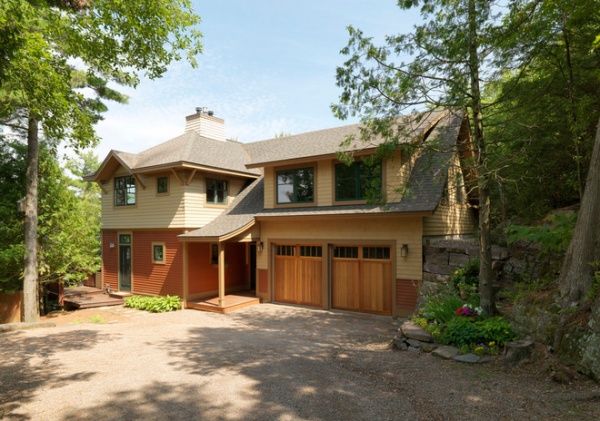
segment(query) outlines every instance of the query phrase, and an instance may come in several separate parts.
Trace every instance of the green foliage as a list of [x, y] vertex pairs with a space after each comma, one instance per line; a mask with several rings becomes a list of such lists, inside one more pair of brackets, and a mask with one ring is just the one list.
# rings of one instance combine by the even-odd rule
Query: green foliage
[[453, 295], [435, 295], [428, 298], [422, 310], [422, 313], [425, 318], [434, 320], [442, 324], [446, 324], [456, 317], [456, 310], [464, 305], [460, 297]]
[[167, 295], [166, 297], [142, 296], [134, 296], [125, 298], [124, 303], [125, 307], [129, 307], [156, 313], [172, 311], [181, 309], [181, 301], [179, 296], [171, 296]]
[[[40, 153], [40, 184], [38, 202], [38, 271], [40, 283], [53, 282], [57, 281], [72, 284], [82, 281], [91, 273], [96, 272], [100, 266], [100, 198], [98, 194], [98, 187], [78, 180], [72, 180], [64, 175], [55, 157], [43, 143]], [[7, 292], [22, 289], [23, 259], [25, 251], [22, 222], [24, 216], [18, 212], [16, 202], [25, 196], [24, 182], [26, 167], [25, 161], [26, 151], [24, 145], [17, 143], [0, 143], [0, 190], [4, 193], [0, 198], [0, 289]], [[98, 163], [94, 155], [89, 155], [85, 165], [74, 159], [71, 163], [73, 170], [80, 165], [97, 167]]]
[[471, 318], [455, 316], [448, 321], [437, 340], [441, 343], [448, 344], [459, 347], [465, 345], [469, 346], [471, 344], [478, 343], [481, 338], [481, 334], [476, 323]]
[[502, 346], [511, 341], [515, 340], [517, 337], [512, 328], [511, 323], [502, 317], [498, 316], [477, 321], [475, 323], [483, 343], [495, 342], [497, 344]]
[[90, 323], [99, 324], [105, 324], [107, 323], [102, 316], [98, 315], [96, 315], [89, 318]]
[[536, 226], [510, 226], [505, 229], [506, 233], [509, 234], [508, 240], [509, 244], [519, 241], [528, 241], [540, 245], [543, 253], [548, 254], [554, 253], [561, 254], [565, 253], [571, 240], [577, 217], [577, 212], [569, 214], [553, 214], [546, 217], [544, 224]]
[[464, 300], [471, 302], [478, 302], [479, 278], [479, 259], [472, 259], [464, 266], [457, 269], [450, 279], [450, 283], [453, 287], [456, 293], [459, 293]]

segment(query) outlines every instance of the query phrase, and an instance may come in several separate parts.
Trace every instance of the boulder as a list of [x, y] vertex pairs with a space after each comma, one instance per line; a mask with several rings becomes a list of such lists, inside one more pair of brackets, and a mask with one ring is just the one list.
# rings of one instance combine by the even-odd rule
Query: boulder
[[401, 331], [404, 336], [410, 339], [414, 339], [423, 342], [433, 342], [433, 339], [431, 335], [419, 326], [412, 322], [406, 321], [408, 322], [403, 323], [401, 327]]

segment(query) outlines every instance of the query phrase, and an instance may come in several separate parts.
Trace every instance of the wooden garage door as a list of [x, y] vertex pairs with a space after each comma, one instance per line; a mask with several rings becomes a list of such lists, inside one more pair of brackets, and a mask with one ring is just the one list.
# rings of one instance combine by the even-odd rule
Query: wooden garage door
[[274, 256], [274, 300], [279, 302], [323, 307], [322, 247], [314, 245], [276, 245]]
[[392, 270], [391, 251], [390, 247], [352, 246], [334, 246], [332, 260], [332, 308], [387, 315], [392, 315]]

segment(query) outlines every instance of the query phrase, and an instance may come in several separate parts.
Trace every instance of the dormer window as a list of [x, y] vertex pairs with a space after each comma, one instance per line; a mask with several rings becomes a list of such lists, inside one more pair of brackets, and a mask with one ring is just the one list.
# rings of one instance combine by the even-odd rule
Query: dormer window
[[136, 204], [136, 187], [135, 178], [129, 174], [128, 176], [114, 177], [114, 206], [128, 206]]
[[301, 168], [297, 169], [277, 171], [277, 204], [303, 203], [312, 203], [314, 200], [314, 172], [313, 168]]
[[227, 180], [222, 180], [206, 178], [206, 203], [216, 205], [227, 205], [228, 201], [228, 191]]
[[377, 164], [369, 165], [363, 162], [354, 162], [351, 166], [341, 163], [335, 165], [335, 197], [336, 201], [344, 201], [367, 200], [367, 198], [377, 199], [381, 191], [381, 164]]

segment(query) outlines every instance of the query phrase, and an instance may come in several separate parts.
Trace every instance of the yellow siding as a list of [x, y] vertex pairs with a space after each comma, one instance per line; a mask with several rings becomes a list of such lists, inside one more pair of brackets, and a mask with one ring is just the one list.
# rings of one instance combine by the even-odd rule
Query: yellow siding
[[273, 167], [266, 167], [264, 170], [264, 208], [268, 209], [269, 208], [274, 208], [275, 202], [274, 192], [275, 190], [275, 184], [276, 182]]
[[[349, 243], [365, 245], [390, 242], [394, 245], [396, 254], [396, 278], [406, 279], [421, 280], [422, 274], [422, 221], [420, 217], [399, 217], [363, 219], [359, 218], [342, 218], [338, 217], [329, 219], [308, 219], [298, 222], [289, 220], [281, 221], [261, 221], [261, 240], [265, 244], [264, 251], [257, 256], [257, 268], [262, 269], [267, 269], [269, 260], [269, 244], [288, 241], [301, 242], [317, 242], [327, 244]], [[403, 244], [407, 244], [409, 249], [408, 257], [400, 257], [400, 249]]]
[[386, 161], [384, 163], [384, 180], [385, 188], [384, 192], [388, 202], [399, 202], [403, 196], [406, 183], [410, 175], [412, 160], [410, 163], [407, 158], [402, 155], [401, 151], [396, 151], [392, 160]]
[[332, 204], [334, 182], [332, 170], [333, 164], [331, 160], [318, 161], [318, 169], [316, 172], [316, 182], [317, 202], [318, 206], [331, 206]]
[[[172, 174], [160, 174], [159, 176], [169, 175], [169, 193], [165, 195], [156, 195], [156, 176], [138, 176], [145, 188], [136, 182], [136, 206], [113, 207], [114, 197], [114, 183], [113, 178], [103, 186], [106, 191], [102, 196], [102, 226], [106, 229], [114, 229], [125, 228], [129, 229], [150, 228], [196, 228], [204, 226], [223, 212], [228, 207], [224, 206], [213, 207], [205, 206], [205, 175], [197, 173], [188, 185], [184, 185]], [[229, 204], [236, 197], [245, 183], [245, 179], [239, 178], [226, 178], [228, 182]], [[185, 184], [191, 175], [191, 171], [178, 171], [178, 176]], [[115, 176], [129, 175], [124, 168], [120, 168], [115, 172]]]
[[[474, 233], [476, 222], [474, 210], [468, 205], [467, 192], [463, 182], [460, 186], [456, 183], [457, 175], [460, 171], [457, 158], [453, 166], [448, 169], [448, 197], [446, 201], [440, 204], [432, 216], [424, 218], [423, 227], [423, 234], [426, 236], [439, 236], [463, 234], [470, 234]], [[458, 196], [462, 198], [462, 204], [457, 200]], [[457, 189], [460, 188], [460, 195]]]

